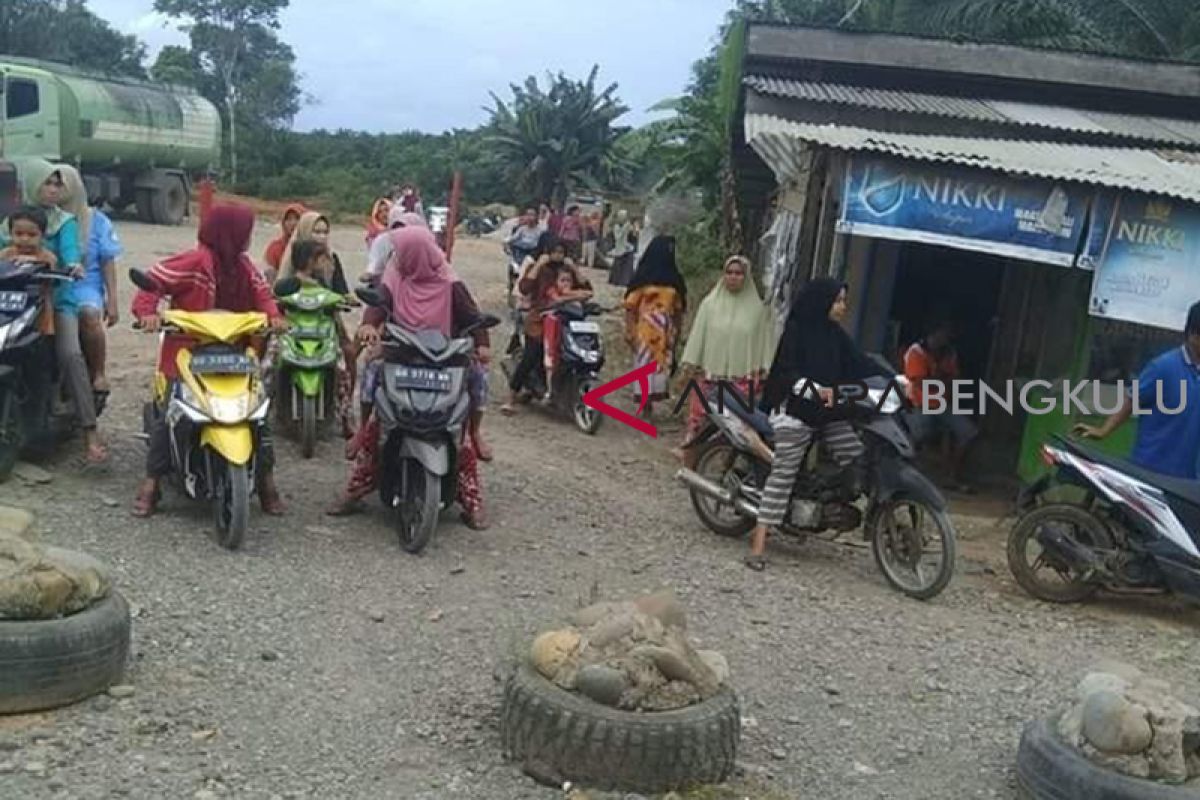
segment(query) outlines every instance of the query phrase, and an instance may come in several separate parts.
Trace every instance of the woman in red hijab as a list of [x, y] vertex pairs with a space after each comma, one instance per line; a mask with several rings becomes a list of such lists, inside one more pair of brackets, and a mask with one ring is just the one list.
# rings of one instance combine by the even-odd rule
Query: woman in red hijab
[[[390, 301], [392, 319], [414, 330], [431, 329], [451, 337], [478, 319], [480, 311], [466, 286], [458, 279], [429, 229], [411, 225], [388, 233], [394, 252], [381, 279], [381, 291]], [[374, 492], [378, 484], [380, 430], [377, 416], [373, 415], [361, 428], [354, 444], [355, 463], [347, 486], [339, 500], [327, 513], [333, 516], [345, 516], [361, 510], [361, 500]], [[459, 452], [458, 501], [463, 510], [463, 522], [476, 530], [486, 528], [476, 446], [467, 430]], [[381, 308], [370, 308], [365, 313], [357, 336], [365, 347], [377, 344], [388, 315]], [[486, 329], [479, 329], [472, 333], [478, 362], [485, 365], [490, 359], [490, 340]]]
[[[146, 274], [157, 287], [156, 291], [139, 290], [133, 299], [132, 312], [145, 332], [154, 333], [161, 328], [160, 305], [165, 298], [172, 309], [197, 312], [220, 310], [235, 312], [260, 311], [268, 316], [273, 330], [281, 331], [287, 326], [266, 282], [247, 254], [255, 221], [253, 211], [245, 206], [220, 204], [212, 207], [200, 224], [197, 247], [155, 264]], [[169, 432], [161, 417], [149, 433], [146, 476], [135, 498], [133, 513], [141, 518], [154, 514], [160, 495], [159, 482], [171, 469]], [[274, 455], [268, 428], [264, 424], [258, 492], [264, 513], [281, 515], [283, 508], [273, 477]], [[160, 349], [158, 371], [170, 382], [177, 380], [176, 355], [189, 340], [185, 336], [166, 336]]]
[[269, 243], [264, 253], [263, 260], [268, 266], [266, 274], [268, 284], [273, 284], [279, 270], [284, 253], [301, 216], [307, 211], [306, 207], [298, 203], [293, 203], [286, 207], [281, 220], [281, 235]]
[[392, 205], [388, 198], [383, 197], [376, 199], [366, 225], [366, 242], [369, 247], [378, 236], [389, 229], [389, 216]]

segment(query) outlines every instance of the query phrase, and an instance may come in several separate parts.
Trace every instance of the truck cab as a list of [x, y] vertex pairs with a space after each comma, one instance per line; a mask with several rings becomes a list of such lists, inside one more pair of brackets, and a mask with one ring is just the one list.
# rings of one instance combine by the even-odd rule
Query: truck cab
[[33, 156], [53, 161], [61, 158], [60, 145], [61, 141], [60, 130], [58, 87], [55, 78], [45, 70], [9, 63], [0, 63], [0, 111], [0, 156], [8, 159]]

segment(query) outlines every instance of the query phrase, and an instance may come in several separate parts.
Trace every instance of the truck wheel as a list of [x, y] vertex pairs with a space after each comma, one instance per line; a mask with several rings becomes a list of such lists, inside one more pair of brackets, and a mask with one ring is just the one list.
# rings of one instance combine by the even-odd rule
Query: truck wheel
[[136, 204], [138, 221], [149, 224], [154, 224], [154, 207], [153, 202], [154, 190], [150, 189], [138, 189], [136, 193], [135, 204]]
[[504, 695], [501, 714], [501, 737], [505, 754], [539, 782], [560, 787], [566, 780], [602, 790], [654, 794], [687, 789], [698, 785], [722, 783], [734, 772], [739, 745], [741, 721], [737, 696], [727, 688], [700, 704], [671, 712], [638, 713], [609, 708], [555, 686], [523, 662], [509, 680]]
[[188, 201], [188, 195], [182, 181], [176, 177], [171, 177], [166, 179], [160, 187], [154, 190], [152, 203], [154, 222], [164, 225], [180, 225], [184, 219], [187, 211]]

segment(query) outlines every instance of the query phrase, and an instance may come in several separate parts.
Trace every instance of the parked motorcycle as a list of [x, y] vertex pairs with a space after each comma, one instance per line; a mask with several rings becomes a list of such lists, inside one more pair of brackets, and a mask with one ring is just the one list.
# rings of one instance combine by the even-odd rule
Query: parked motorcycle
[[[458, 459], [470, 405], [467, 383], [474, 345], [471, 332], [500, 324], [496, 316], [484, 315], [473, 325], [450, 339], [435, 330], [414, 331], [392, 321], [387, 323], [381, 340], [383, 359], [380, 381], [374, 399], [374, 412], [380, 424], [380, 495], [384, 507], [391, 510], [401, 548], [415, 555], [423, 551], [431, 539], [441, 510], [457, 496]], [[375, 289], [359, 288], [356, 295], [371, 307], [390, 308], [383, 295]]]
[[[1121, 594], [1174, 593], [1193, 602], [1200, 601], [1200, 483], [1167, 477], [1057, 436], [1042, 449], [1044, 462], [1054, 470], [1023, 490], [1017, 504], [1023, 514], [1009, 536], [1007, 551], [1009, 566], [1017, 582], [1030, 595], [1049, 602], [1068, 603], [1086, 601], [1102, 589]], [[1083, 496], [1074, 503], [1062, 498], [1064, 487], [1072, 487]], [[1053, 492], [1058, 499], [1047, 498]]]
[[69, 432], [76, 419], [73, 408], [65, 399], [56, 359], [53, 339], [42, 332], [39, 323], [51, 303], [52, 287], [59, 282], [72, 280], [69, 272], [53, 269], [46, 263], [0, 261], [0, 482], [8, 478], [23, 451], [29, 448], [47, 447]]
[[[560, 413], [570, 416], [580, 430], [586, 434], [593, 435], [598, 431], [604, 418], [600, 413], [583, 402], [583, 397], [601, 384], [599, 376], [605, 362], [605, 350], [599, 324], [591, 318], [604, 314], [608, 310], [592, 302], [559, 302], [542, 313], [555, 315], [560, 319], [562, 327], [558, 364], [555, 374], [551, 405]], [[536, 397], [544, 396], [546, 388], [546, 374], [540, 364], [529, 380], [527, 388]], [[509, 380], [521, 357], [520, 349], [510, 354], [501, 365]]]
[[341, 355], [341, 346], [337, 326], [337, 314], [352, 310], [352, 299], [318, 285], [304, 285], [295, 277], [276, 283], [274, 292], [287, 317], [290, 329], [279, 338], [279, 365], [276, 388], [281, 402], [276, 409], [294, 428], [298, 428], [303, 458], [313, 458], [320, 425], [335, 416], [337, 405], [336, 365]]
[[[937, 596], [951, 581], [956, 559], [956, 534], [941, 493], [912, 463], [916, 452], [898, 416], [904, 409], [903, 378], [890, 379], [868, 379], [868, 391], [854, 402], [856, 415], [850, 422], [865, 445], [861, 480], [836, 465], [818, 438], [812, 445], [819, 449], [814, 466], [811, 449], [796, 480], [782, 532], [802, 539], [811, 533], [833, 531], [835, 535], [863, 528], [877, 565], [890, 585], [910, 597], [923, 600]], [[706, 424], [689, 445], [699, 449], [696, 470], [681, 469], [676, 477], [688, 487], [695, 511], [705, 526], [718, 535], [740, 539], [754, 528], [773, 457], [773, 430], [767, 414], [745, 407], [750, 404], [729, 393], [722, 404], [713, 399]], [[822, 388], [804, 379], [796, 384], [796, 393]], [[856, 504], [865, 498], [865, 511]]]
[[[259, 358], [245, 340], [267, 330], [268, 319], [263, 313], [195, 312], [168, 310], [163, 313], [163, 333], [187, 336], [192, 344], [177, 355], [178, 381], [162, 387], [157, 403], [147, 403], [144, 412], [144, 430], [148, 436], [153, 422], [164, 417], [170, 433], [173, 479], [191, 499], [211, 501], [218, 543], [231, 551], [242, 545], [248, 525], [250, 498], [256, 485], [261, 431], [271, 406], [261, 381]], [[130, 278], [140, 289], [157, 290], [151, 278], [140, 270], [130, 270]]]

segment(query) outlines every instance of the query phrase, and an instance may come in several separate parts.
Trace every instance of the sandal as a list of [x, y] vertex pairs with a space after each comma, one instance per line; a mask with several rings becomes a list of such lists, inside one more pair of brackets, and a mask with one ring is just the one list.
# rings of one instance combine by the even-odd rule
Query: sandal
[[517, 410], [513, 404], [509, 403], [502, 404], [499, 410], [502, 415], [508, 417], [513, 417], [517, 415]]
[[109, 455], [107, 450], [102, 444], [86, 447], [85, 460], [86, 464], [90, 466], [97, 466], [107, 463]]
[[767, 564], [767, 559], [765, 555], [750, 555], [745, 557], [744, 562], [745, 566], [757, 572], [761, 572], [765, 571]]
[[263, 512], [270, 516], [283, 516], [285, 513], [284, 505], [278, 491], [274, 489], [260, 490], [259, 495], [260, 505]]
[[478, 459], [483, 462], [492, 462], [494, 459], [494, 454], [492, 448], [482, 442], [477, 440], [474, 445]]
[[484, 531], [488, 529], [489, 525], [485, 517], [481, 515], [478, 517], [474, 517], [465, 512], [461, 514], [461, 521], [470, 529], [474, 531]]

